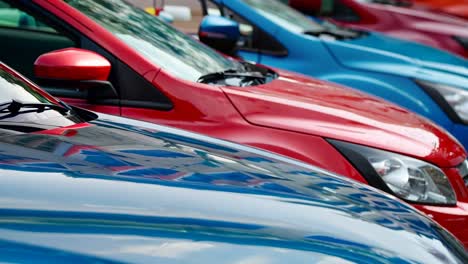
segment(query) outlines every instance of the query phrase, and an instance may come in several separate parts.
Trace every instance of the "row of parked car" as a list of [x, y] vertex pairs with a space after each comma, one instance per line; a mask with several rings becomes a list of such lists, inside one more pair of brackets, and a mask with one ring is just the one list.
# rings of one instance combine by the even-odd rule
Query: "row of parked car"
[[[347, 1], [318, 1], [318, 10], [296, 4], [302, 1], [254, 0], [186, 0], [191, 15], [178, 21], [177, 14], [169, 14], [172, 25], [144, 11], [145, 2], [135, 1], [138, 7], [122, 0], [44, 0], [20, 1], [0, 0], [0, 211], [0, 260], [4, 262], [28, 262], [273, 263], [295, 262], [346, 263], [468, 263], [468, 158], [468, 62], [464, 57], [412, 42], [404, 41], [360, 28], [344, 28], [323, 17], [334, 13], [327, 10]], [[459, 24], [459, 36], [445, 38], [455, 42], [468, 35], [465, 19], [445, 18]], [[305, 12], [308, 17], [291, 8], [287, 3]], [[198, 31], [192, 31], [195, 16]]]

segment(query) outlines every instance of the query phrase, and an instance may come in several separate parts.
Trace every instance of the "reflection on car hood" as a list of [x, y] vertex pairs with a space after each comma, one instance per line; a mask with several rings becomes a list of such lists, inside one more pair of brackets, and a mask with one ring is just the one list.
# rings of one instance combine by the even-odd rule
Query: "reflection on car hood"
[[453, 33], [457, 33], [463, 36], [468, 35], [468, 32], [466, 31], [467, 21], [463, 19], [438, 12], [427, 10], [417, 10], [413, 8], [409, 8], [389, 5], [369, 4], [374, 8], [386, 10], [387, 12], [391, 12], [392, 15], [405, 17], [406, 19], [410, 18], [414, 19], [412, 21], [416, 27], [420, 23], [428, 22], [432, 23], [437, 24], [442, 28], [448, 30], [448, 32], [440, 32], [444, 34]]
[[347, 41], [324, 41], [324, 42], [340, 63], [347, 67], [365, 70], [376, 71], [410, 77], [416, 78], [420, 77], [418, 72], [420, 68], [425, 68], [436, 71], [453, 74], [462, 77], [468, 77], [468, 60], [454, 55], [444, 51], [420, 44], [390, 37], [375, 33], [369, 33], [369, 35], [359, 38]]
[[465, 151], [455, 139], [442, 129], [426, 119], [390, 103], [369, 95], [356, 91], [356, 90], [282, 71], [278, 71], [281, 78], [262, 86], [236, 88], [228, 87], [222, 88], [233, 103], [246, 120], [253, 124], [269, 127], [316, 135], [370, 146], [421, 158], [437, 164], [442, 167], [449, 167], [459, 165], [465, 158]]
[[254, 263], [258, 262], [297, 263], [329, 261], [334, 263], [347, 261], [375, 263], [400, 262], [443, 263], [462, 263], [447, 247], [450, 236], [433, 223], [398, 201], [364, 186], [323, 172], [310, 166], [283, 162], [274, 159], [274, 155], [209, 138], [137, 121], [125, 120], [125, 126], [116, 117], [105, 116], [89, 125], [34, 134], [3, 136], [0, 141], [0, 245], [0, 261], [31, 261], [40, 258], [46, 261], [108, 261], [164, 263]]

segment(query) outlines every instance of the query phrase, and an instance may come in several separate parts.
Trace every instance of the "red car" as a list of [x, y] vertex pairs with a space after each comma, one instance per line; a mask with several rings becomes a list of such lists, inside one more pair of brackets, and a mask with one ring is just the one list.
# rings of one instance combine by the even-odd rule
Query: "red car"
[[377, 31], [395, 37], [417, 42], [445, 50], [464, 57], [468, 59], [468, 21], [461, 19], [440, 14], [435, 12], [411, 9], [401, 6], [385, 5], [374, 3], [379, 1], [367, 0], [289, 0], [289, 5], [306, 14], [327, 19], [341, 26], [347, 26], [359, 29]]
[[444, 1], [438, 0], [412, 0], [413, 4], [415, 8], [425, 8], [439, 12], [443, 12], [454, 16], [458, 16], [465, 19], [468, 19], [468, 0], [442, 0]]
[[16, 23], [0, 26], [0, 58], [30, 78], [39, 82], [46, 90], [68, 102], [88, 109], [177, 127], [265, 149], [301, 160], [378, 188], [409, 202], [436, 220], [468, 245], [468, 164], [465, 150], [447, 133], [427, 120], [394, 105], [352, 89], [287, 72], [226, 58], [149, 14], [120, 0], [36, 0], [12, 2], [6, 8], [20, 16]]
[[457, 16], [461, 18], [468, 19], [468, 0], [374, 0], [373, 2], [382, 4], [402, 6], [408, 7], [420, 10], [431, 10], [436, 12], [440, 12], [448, 14], [448, 15]]

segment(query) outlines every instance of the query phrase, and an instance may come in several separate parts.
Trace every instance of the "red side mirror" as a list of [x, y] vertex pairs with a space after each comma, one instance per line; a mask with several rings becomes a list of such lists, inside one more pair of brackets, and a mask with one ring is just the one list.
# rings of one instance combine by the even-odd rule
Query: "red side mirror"
[[102, 56], [94, 52], [87, 50], [76, 48], [67, 48], [46, 53], [38, 57], [34, 64], [34, 70], [36, 78], [70, 81], [106, 81], [109, 76], [111, 68], [110, 62]]
[[322, 0], [289, 0], [289, 5], [294, 8], [303, 13], [311, 15], [318, 14], [320, 13], [322, 4]]

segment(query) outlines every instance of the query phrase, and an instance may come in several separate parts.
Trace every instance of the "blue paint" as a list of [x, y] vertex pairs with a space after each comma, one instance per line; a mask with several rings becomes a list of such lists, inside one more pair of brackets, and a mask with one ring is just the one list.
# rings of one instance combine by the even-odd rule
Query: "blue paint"
[[[79, 129], [77, 136], [67, 137], [25, 133], [0, 139], [0, 261], [11, 262], [177, 263], [233, 263], [258, 257], [281, 263], [336, 262], [345, 260], [360, 263], [424, 263], [428, 258], [435, 263], [466, 262], [462, 252], [455, 249], [459, 244], [431, 221], [407, 205], [358, 183], [324, 172], [317, 168], [255, 149], [162, 126], [140, 122], [143, 127], [128, 123], [124, 118], [101, 115], [91, 126]], [[56, 150], [64, 147], [82, 150], [60, 155]], [[145, 142], [144, 146], [134, 143], [134, 137]], [[40, 148], [38, 141], [52, 147]], [[160, 177], [144, 178], [157, 173]], [[114, 165], [127, 164], [123, 168]], [[398, 245], [389, 241], [399, 241]]]
[[146, 156], [152, 156], [162, 158], [166, 157], [169, 158], [186, 158], [191, 156], [172, 151], [156, 150], [123, 150], [122, 153], [128, 153], [141, 155]]
[[[286, 52], [283, 56], [260, 52], [253, 50], [241, 50], [237, 53], [245, 59], [271, 66], [297, 72], [317, 78], [349, 86], [380, 97], [400, 105], [430, 119], [450, 132], [468, 149], [468, 124], [462, 124], [451, 118], [431, 96], [413, 80], [417, 79], [447, 85], [463, 90], [468, 91], [468, 61], [455, 55], [423, 45], [389, 37], [373, 32], [369, 32], [353, 39], [327, 39], [316, 36], [303, 34], [280, 23], [247, 4], [248, 0], [212, 0], [246, 19], [250, 24], [266, 33], [283, 46]], [[318, 19], [312, 18], [313, 21], [320, 23]], [[300, 13], [296, 15], [305, 18]], [[284, 6], [283, 10], [290, 7]]]

